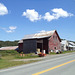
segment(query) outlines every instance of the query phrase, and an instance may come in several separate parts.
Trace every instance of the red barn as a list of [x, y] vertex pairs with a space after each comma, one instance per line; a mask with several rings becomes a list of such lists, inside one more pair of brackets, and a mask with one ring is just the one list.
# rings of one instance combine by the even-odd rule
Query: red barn
[[22, 51], [24, 52], [22, 53], [31, 53], [35, 52], [36, 53], [38, 51], [42, 52], [42, 50], [45, 50], [47, 54], [48, 53], [52, 50], [55, 52], [57, 50], [61, 50], [61, 42], [60, 44], [61, 40], [56, 30], [52, 30], [54, 31], [50, 31], [38, 33], [30, 35], [26, 35], [23, 39], [19, 41], [19, 50]]

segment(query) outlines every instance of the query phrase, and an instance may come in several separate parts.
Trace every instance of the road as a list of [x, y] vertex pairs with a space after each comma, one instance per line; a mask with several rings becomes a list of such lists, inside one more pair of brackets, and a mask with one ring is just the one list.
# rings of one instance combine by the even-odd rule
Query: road
[[45, 60], [33, 63], [20, 66], [10, 68], [6, 69], [0, 70], [0, 75], [75, 75], [75, 53], [70, 53], [72, 54], [64, 54], [58, 55], [54, 57], [51, 58], [50, 56], [46, 59]]

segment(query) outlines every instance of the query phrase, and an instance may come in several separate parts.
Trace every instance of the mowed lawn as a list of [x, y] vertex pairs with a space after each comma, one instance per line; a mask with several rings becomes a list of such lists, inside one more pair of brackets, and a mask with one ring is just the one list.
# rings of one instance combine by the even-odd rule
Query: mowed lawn
[[37, 58], [39, 56], [35, 56], [32, 54], [25, 54], [25, 56], [20, 56], [20, 54], [13, 50], [9, 51], [10, 50], [6, 51], [0, 51], [0, 69], [6, 68], [14, 66], [23, 65], [21, 64], [26, 64], [38, 61], [40, 60], [36, 60], [26, 61], [12, 61], [15, 59], [22, 59], [33, 58]]

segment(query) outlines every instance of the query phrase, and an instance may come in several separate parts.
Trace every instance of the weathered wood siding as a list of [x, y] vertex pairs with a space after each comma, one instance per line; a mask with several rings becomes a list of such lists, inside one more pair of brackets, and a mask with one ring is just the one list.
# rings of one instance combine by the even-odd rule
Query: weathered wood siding
[[60, 39], [56, 31], [51, 37], [49, 40], [49, 52], [50, 50], [54, 50], [55, 53], [55, 50], [61, 50], [61, 46]]
[[30, 39], [32, 40], [24, 40], [23, 43], [23, 52], [26, 53], [31, 53], [36, 52], [37, 44], [36, 45], [36, 40], [34, 39], [35, 40]]

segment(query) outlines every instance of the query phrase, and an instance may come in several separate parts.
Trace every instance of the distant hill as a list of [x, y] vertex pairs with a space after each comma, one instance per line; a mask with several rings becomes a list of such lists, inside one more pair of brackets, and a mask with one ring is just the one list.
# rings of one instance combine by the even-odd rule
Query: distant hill
[[12, 46], [18, 46], [18, 41], [20, 40], [16, 40], [14, 41], [0, 41], [0, 47]]

